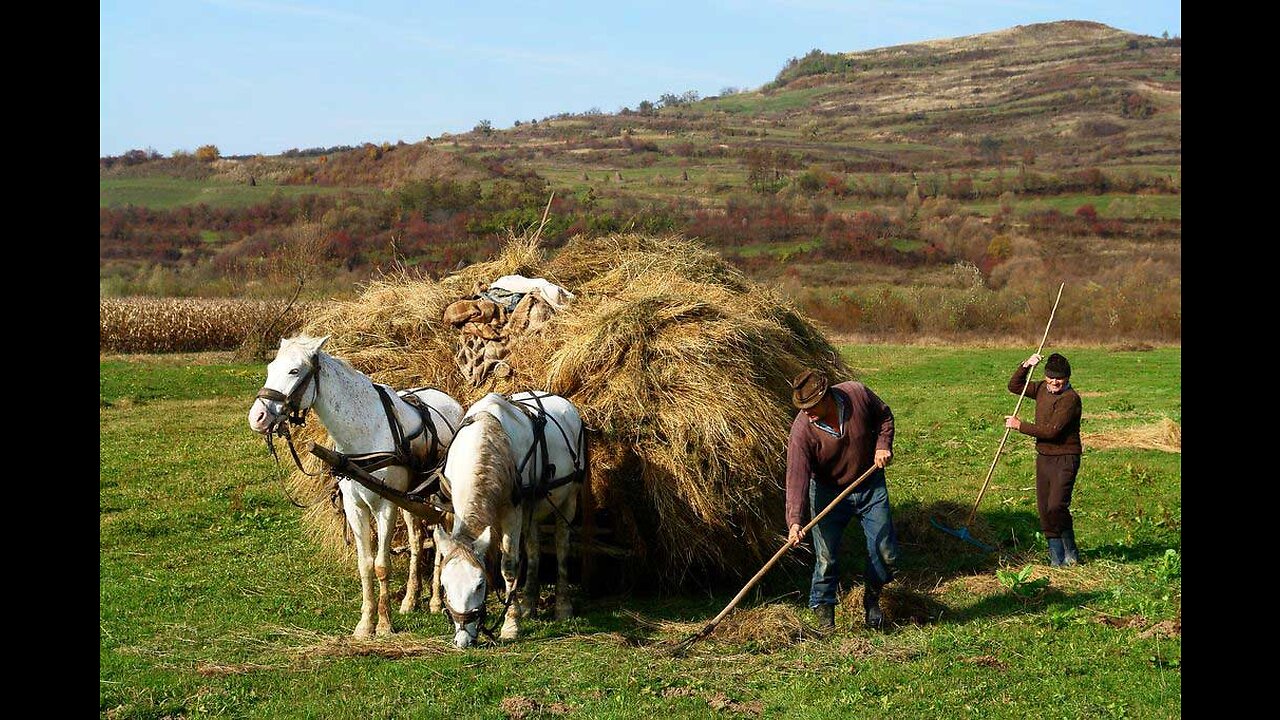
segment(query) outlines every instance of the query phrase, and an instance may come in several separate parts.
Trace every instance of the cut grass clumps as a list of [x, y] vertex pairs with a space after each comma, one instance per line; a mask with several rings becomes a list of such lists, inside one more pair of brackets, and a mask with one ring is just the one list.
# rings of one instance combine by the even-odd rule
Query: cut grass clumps
[[1094, 433], [1083, 433], [1081, 440], [1084, 445], [1091, 449], [1150, 449], [1173, 453], [1181, 453], [1181, 429], [1179, 424], [1168, 418], [1162, 418], [1155, 423]]
[[[538, 388], [566, 396], [579, 407], [590, 431], [590, 468], [585, 490], [611, 520], [615, 541], [634, 556], [622, 572], [669, 587], [717, 576], [741, 577], [763, 562], [779, 544], [787, 430], [793, 417], [788, 380], [805, 367], [819, 367], [838, 379], [852, 376], [832, 344], [779, 293], [750, 280], [710, 251], [684, 238], [622, 234], [594, 239], [576, 237], [551, 257], [532, 239], [513, 239], [499, 256], [436, 281], [397, 277], [374, 283], [355, 301], [332, 303], [314, 314], [304, 329], [311, 335], [333, 335], [326, 349], [378, 380], [399, 387], [433, 385], [468, 405], [490, 391], [508, 393]], [[447, 304], [473, 293], [475, 286], [508, 274], [544, 277], [574, 292], [578, 298], [535, 335], [512, 340], [509, 376], [471, 388], [454, 364], [460, 334], [440, 320]], [[334, 514], [318, 511], [312, 517], [331, 523]], [[312, 481], [294, 476], [300, 490]], [[327, 531], [329, 542], [341, 532]]]

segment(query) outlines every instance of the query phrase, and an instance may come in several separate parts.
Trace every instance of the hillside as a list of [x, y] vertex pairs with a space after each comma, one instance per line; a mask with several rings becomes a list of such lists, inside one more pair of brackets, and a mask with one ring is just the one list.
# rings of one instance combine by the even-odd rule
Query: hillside
[[[867, 295], [832, 299], [824, 288], [955, 286], [953, 265], [972, 265], [985, 289], [1004, 290], [1012, 280], [1024, 295], [1057, 277], [1114, 289], [1114, 298], [1132, 298], [1120, 286], [1155, 287], [1143, 302], [1162, 307], [1157, 336], [1180, 330], [1181, 152], [1181, 40], [1132, 35], [1095, 23], [1066, 21], [851, 53], [813, 52], [786, 62], [774, 80], [759, 89], [706, 98], [672, 92], [613, 113], [566, 113], [497, 130], [482, 120], [472, 132], [404, 143], [201, 162], [191, 157], [132, 162], [100, 159], [102, 292], [286, 292], [277, 257], [303, 224], [338, 270], [314, 287], [344, 288], [393, 262], [434, 274], [485, 256], [507, 232], [536, 223], [550, 193], [557, 195], [544, 236], [554, 245], [573, 235], [623, 231], [678, 232], [700, 239], [759, 278], [812, 296], [811, 312], [847, 318], [850, 303], [872, 315]], [[996, 323], [1020, 304], [1011, 296], [1000, 313], [977, 324]], [[900, 329], [918, 332], [919, 318]], [[326, 194], [306, 199], [307, 187]]]

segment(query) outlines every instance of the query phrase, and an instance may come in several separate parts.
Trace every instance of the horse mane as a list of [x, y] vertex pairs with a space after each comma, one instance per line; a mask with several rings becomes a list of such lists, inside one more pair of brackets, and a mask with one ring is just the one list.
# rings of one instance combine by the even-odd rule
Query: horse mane
[[474, 547], [475, 538], [473, 538], [466, 534], [456, 539], [444, 561], [446, 563], [456, 555], [465, 561], [473, 565], [482, 569], [486, 569], [486, 564], [482, 558], [480, 558]]
[[[479, 438], [469, 471], [464, 477], [453, 476], [452, 482], [453, 493], [456, 500], [461, 482], [470, 482], [471, 503], [464, 509], [455, 505], [455, 535], [465, 535], [473, 538], [487, 527], [493, 526], [498, 518], [498, 510], [503, 501], [509, 501], [515, 481], [516, 472], [509, 439], [499, 420], [488, 412], [479, 412], [473, 416], [472, 424], [459, 430], [459, 436], [474, 425]], [[459, 441], [455, 436], [454, 445]]]

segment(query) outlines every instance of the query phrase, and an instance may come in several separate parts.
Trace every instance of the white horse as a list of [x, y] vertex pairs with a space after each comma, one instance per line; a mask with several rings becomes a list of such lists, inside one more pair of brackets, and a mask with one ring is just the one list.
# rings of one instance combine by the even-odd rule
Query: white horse
[[[422, 412], [385, 386], [380, 386], [344, 361], [320, 351], [329, 337], [315, 338], [304, 336], [282, 340], [276, 357], [268, 366], [267, 380], [247, 415], [251, 429], [268, 434], [293, 414], [299, 416], [310, 407], [335, 441], [335, 450], [350, 455], [382, 453], [391, 464], [371, 473], [399, 492], [408, 491], [413, 475], [409, 462], [427, 468], [446, 452], [462, 419], [463, 407], [450, 396], [432, 388], [413, 391], [423, 408]], [[356, 637], [391, 634], [388, 577], [390, 541], [395, 519], [395, 505], [359, 483], [343, 477], [339, 481], [345, 515], [355, 539], [362, 590], [361, 620], [352, 633]], [[402, 509], [409, 536], [409, 576], [400, 612], [407, 613], [416, 607], [421, 586], [419, 566], [422, 535], [420, 520]], [[377, 545], [375, 554], [371, 534], [371, 521], [376, 524]], [[373, 590], [376, 573], [378, 591], [376, 623]], [[440, 602], [436, 592], [431, 604]]]
[[[437, 552], [441, 554], [441, 585], [445, 606], [455, 625], [455, 645], [463, 648], [473, 643], [483, 623], [488, 585], [484, 561], [490, 540], [496, 537], [501, 545], [501, 570], [509, 601], [500, 637], [507, 640], [518, 636], [518, 620], [536, 608], [539, 549], [538, 520], [553, 511], [556, 515], [556, 547], [558, 568], [556, 598], [556, 619], [565, 619], [573, 614], [568, 585], [568, 525], [576, 510], [579, 485], [586, 475], [586, 444], [580, 412], [564, 397], [527, 391], [507, 398], [492, 392], [470, 407], [447, 455], [444, 474], [451, 488], [455, 522], [451, 538], [436, 526]], [[523, 604], [510, 602], [516, 587], [522, 538], [528, 561]], [[521, 487], [533, 489], [516, 504], [515, 497]], [[551, 488], [542, 500], [538, 487]]]

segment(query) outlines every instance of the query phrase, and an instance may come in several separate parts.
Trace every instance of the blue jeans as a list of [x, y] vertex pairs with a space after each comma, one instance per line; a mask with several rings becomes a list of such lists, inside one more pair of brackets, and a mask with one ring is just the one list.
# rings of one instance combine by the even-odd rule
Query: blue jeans
[[[891, 581], [894, 577], [893, 568], [898, 556], [898, 546], [890, 514], [890, 504], [883, 470], [876, 470], [865, 483], [843, 500], [812, 529], [815, 560], [809, 603], [810, 607], [836, 604], [839, 573], [837, 560], [844, 531], [853, 517], [858, 516], [865, 535], [867, 552], [866, 583], [877, 588]], [[816, 516], [840, 493], [843, 488], [812, 479], [810, 483], [810, 516]]]

